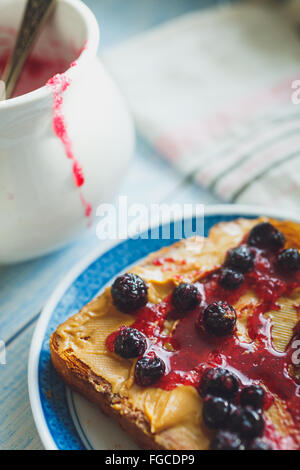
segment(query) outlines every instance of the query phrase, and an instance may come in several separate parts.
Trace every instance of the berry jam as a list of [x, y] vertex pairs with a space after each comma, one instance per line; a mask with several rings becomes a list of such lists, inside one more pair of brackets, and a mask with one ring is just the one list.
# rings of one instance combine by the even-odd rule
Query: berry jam
[[[290, 294], [295, 288], [300, 286], [300, 272], [294, 273], [292, 277], [283, 277], [276, 265], [276, 252], [252, 247], [254, 267], [250, 272], [244, 274], [244, 283], [234, 291], [223, 288], [219, 282], [221, 269], [215, 271], [195, 283], [201, 295], [201, 304], [178, 320], [177, 326], [169, 336], [164, 333], [164, 322], [172, 308], [170, 296], [158, 305], [148, 304], [143, 308], [136, 312], [133, 327], [144, 333], [150, 340], [149, 351], [152, 351], [163, 360], [166, 366], [165, 374], [153, 385], [169, 391], [182, 384], [193, 386], [198, 388], [203, 375], [209, 367], [223, 367], [236, 375], [243, 387], [259, 383], [264, 384], [269, 391], [264, 402], [264, 410], [273, 403], [273, 395], [277, 395], [285, 404], [295, 423], [295, 434], [286, 438], [279, 436], [270, 420], [266, 417], [263, 437], [272, 442], [278, 448], [299, 448], [300, 434], [300, 384], [290, 375], [291, 357], [295, 349], [292, 348], [292, 339], [285, 352], [278, 352], [272, 344], [272, 320], [263, 314], [272, 310], [279, 309], [277, 302], [281, 296]], [[247, 329], [251, 342], [241, 341], [236, 334], [223, 338], [217, 338], [195, 327], [197, 318], [209, 304], [221, 300], [233, 305], [250, 289], [254, 290], [260, 301], [248, 318]], [[114, 334], [107, 338], [107, 347], [111, 350]], [[295, 327], [295, 337], [299, 336], [299, 328]]]
[[[42, 57], [38, 57], [31, 55], [27, 60], [22, 73], [20, 80], [19, 80], [14, 92], [13, 97], [18, 97], [44, 86], [47, 81], [53, 76], [58, 73], [62, 73], [69, 68], [69, 62], [63, 58], [50, 59], [46, 56]], [[0, 77], [2, 74], [10, 54], [9, 52], [6, 52], [0, 56]], [[0, 47], [1, 45], [1, 37], [0, 39]]]

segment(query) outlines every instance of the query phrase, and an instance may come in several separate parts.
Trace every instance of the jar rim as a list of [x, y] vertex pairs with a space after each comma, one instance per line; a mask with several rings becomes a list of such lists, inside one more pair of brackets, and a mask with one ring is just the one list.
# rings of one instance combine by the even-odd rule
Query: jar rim
[[[84, 68], [86, 63], [87, 63], [96, 56], [98, 48], [100, 36], [100, 31], [98, 23], [92, 11], [80, 0], [59, 0], [63, 3], [67, 4], [76, 11], [85, 24], [86, 32], [85, 44], [78, 57], [75, 59], [76, 65], [75, 67], [71, 65], [64, 73], [67, 79], [73, 80]], [[15, 107], [24, 106], [38, 102], [42, 100], [51, 98], [53, 93], [50, 87], [45, 84], [43, 86], [25, 94], [0, 102], [0, 111]]]

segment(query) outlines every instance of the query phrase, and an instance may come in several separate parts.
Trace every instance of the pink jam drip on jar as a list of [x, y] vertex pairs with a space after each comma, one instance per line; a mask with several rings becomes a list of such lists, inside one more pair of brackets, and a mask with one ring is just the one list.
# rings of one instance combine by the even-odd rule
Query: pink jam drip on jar
[[[65, 119], [62, 109], [63, 103], [63, 95], [70, 85], [71, 82], [64, 72], [61, 74], [57, 74], [48, 80], [46, 85], [53, 91], [53, 107], [54, 111], [53, 122], [53, 127], [55, 134], [61, 141], [64, 147], [66, 155], [72, 162], [73, 177], [76, 185], [79, 189], [81, 202], [84, 208], [85, 216], [89, 218], [92, 212], [92, 205], [86, 201], [81, 189], [85, 181], [83, 170], [80, 164], [73, 153], [72, 143], [69, 136]], [[71, 64], [72, 67], [76, 66], [76, 61]]]

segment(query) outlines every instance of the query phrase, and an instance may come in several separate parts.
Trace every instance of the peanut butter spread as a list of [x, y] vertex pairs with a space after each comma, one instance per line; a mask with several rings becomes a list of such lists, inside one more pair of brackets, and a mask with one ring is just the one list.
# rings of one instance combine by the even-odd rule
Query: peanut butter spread
[[[134, 368], [136, 360], [125, 360], [108, 351], [106, 344], [107, 337], [122, 326], [128, 326], [134, 323], [134, 316], [125, 314], [117, 310], [112, 301], [109, 287], [102, 294], [87, 305], [77, 314], [58, 327], [57, 331], [59, 355], [69, 361], [80, 361], [97, 389], [94, 377], [101, 377], [110, 384], [112, 393], [125, 398], [132, 408], [142, 412], [156, 441], [171, 449], [207, 449], [211, 438], [211, 433], [205, 426], [202, 419], [202, 399], [194, 386], [180, 385], [170, 390], [154, 387], [142, 388], [134, 383]], [[256, 224], [267, 219], [252, 220], [240, 219], [232, 222], [218, 224], [211, 230], [208, 238], [197, 237], [181, 241], [150, 256], [131, 271], [139, 275], [149, 286], [148, 300], [156, 305], [168, 296], [179, 282], [192, 282], [201, 280], [209, 273], [221, 266], [228, 250], [241, 243], [245, 235]], [[274, 347], [279, 351], [284, 351], [291, 340], [293, 330], [299, 319], [300, 289], [296, 288], [290, 295], [279, 299], [280, 308], [269, 312], [265, 315], [272, 318], [272, 334]], [[287, 448], [296, 448], [299, 444], [299, 430], [295, 430], [293, 421], [280, 398], [276, 398], [266, 413]], [[242, 295], [234, 306], [237, 313], [237, 336], [244, 341], [250, 341], [247, 328], [247, 320], [260, 300], [254, 291], [250, 290]], [[284, 233], [287, 240], [287, 247], [300, 248], [300, 226], [291, 222], [280, 222], [272, 220], [272, 224]], [[166, 331], [172, 331], [175, 321], [168, 320], [165, 324]], [[113, 406], [122, 413], [120, 402], [116, 402]], [[164, 259], [163, 264], [156, 261]]]

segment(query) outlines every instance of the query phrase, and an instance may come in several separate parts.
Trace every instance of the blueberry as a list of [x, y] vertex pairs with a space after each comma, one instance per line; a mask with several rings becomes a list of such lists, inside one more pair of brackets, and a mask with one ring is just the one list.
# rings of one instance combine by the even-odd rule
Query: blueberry
[[268, 249], [271, 251], [276, 251], [282, 249], [286, 241], [284, 235], [277, 229], [273, 225], [268, 222], [264, 222], [255, 226], [250, 232], [248, 237], [248, 241], [249, 245], [254, 246], [258, 248], [264, 249]]
[[232, 334], [235, 328], [236, 324], [236, 313], [234, 308], [226, 302], [220, 301], [211, 304], [204, 310], [203, 317], [203, 325], [206, 331], [210, 334], [219, 337], [227, 336]]
[[242, 245], [228, 251], [225, 261], [225, 266], [241, 272], [245, 273], [249, 271], [253, 268], [254, 264], [254, 254], [250, 248], [244, 245]]
[[225, 398], [231, 400], [235, 398], [239, 390], [239, 382], [236, 376], [232, 374], [227, 370], [222, 367], [208, 369], [203, 375], [200, 384], [199, 388], [200, 394], [204, 397], [211, 395]]
[[261, 386], [257, 385], [250, 385], [252, 386], [245, 387], [242, 391], [240, 397], [240, 399], [241, 405], [246, 406], [250, 406], [256, 409], [262, 409], [263, 407], [265, 396], [265, 391]]
[[155, 356], [145, 356], [138, 360], [136, 364], [135, 371], [135, 380], [137, 384], [144, 387], [152, 385], [156, 382], [164, 375], [165, 371], [165, 365], [163, 361], [159, 357]]
[[179, 312], [184, 313], [191, 310], [195, 309], [199, 304], [201, 300], [201, 296], [199, 290], [195, 285], [187, 283], [181, 283], [176, 286], [172, 294], [171, 298], [172, 304], [178, 313]]
[[225, 289], [231, 290], [235, 290], [239, 288], [242, 285], [244, 281], [244, 275], [240, 272], [232, 270], [234, 269], [228, 268], [223, 268], [220, 273], [219, 280], [218, 278], [219, 285]]
[[247, 445], [247, 450], [273, 450], [271, 446], [267, 443], [261, 439], [257, 438], [253, 440]]
[[284, 250], [278, 254], [277, 260], [277, 264], [280, 271], [284, 273], [291, 273], [300, 270], [300, 255], [298, 250], [296, 249], [291, 248]]
[[212, 441], [210, 447], [211, 450], [245, 450], [245, 445], [240, 437], [236, 434], [229, 431], [227, 431], [221, 430], [223, 431], [218, 431]]
[[145, 338], [143, 334], [134, 328], [125, 327], [120, 330], [118, 335], [115, 340], [114, 347], [114, 352], [121, 357], [126, 358], [135, 358], [143, 355], [147, 347], [147, 343]]
[[138, 275], [131, 273], [127, 273], [116, 278], [111, 288], [111, 293], [114, 305], [121, 311], [126, 313], [130, 313], [135, 311], [140, 308], [146, 305], [147, 301], [147, 287], [145, 283]]
[[229, 412], [229, 402], [221, 397], [207, 396], [204, 401], [202, 413], [204, 422], [207, 427], [211, 429], [217, 429], [222, 428], [225, 424], [227, 420]]
[[245, 408], [238, 406], [231, 412], [228, 425], [230, 430], [237, 433], [241, 436], [246, 439], [252, 439], [258, 437], [262, 435], [264, 430], [264, 419], [262, 413], [249, 407], [245, 407]]

